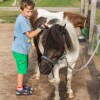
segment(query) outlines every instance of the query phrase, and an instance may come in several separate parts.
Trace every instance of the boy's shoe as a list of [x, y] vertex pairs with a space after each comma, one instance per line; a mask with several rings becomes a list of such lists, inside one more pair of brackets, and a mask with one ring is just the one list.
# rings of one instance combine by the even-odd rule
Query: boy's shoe
[[34, 93], [28, 89], [23, 89], [21, 90], [16, 90], [16, 95], [20, 96], [21, 95], [32, 95]]
[[33, 88], [32, 87], [24, 86], [23, 85], [23, 89], [26, 90], [28, 89], [29, 91], [33, 91]]

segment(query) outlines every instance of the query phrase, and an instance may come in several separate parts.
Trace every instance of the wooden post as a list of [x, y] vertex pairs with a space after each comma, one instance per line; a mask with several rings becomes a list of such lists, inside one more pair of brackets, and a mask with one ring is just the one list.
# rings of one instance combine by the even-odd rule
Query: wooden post
[[90, 21], [90, 26], [89, 35], [89, 39], [88, 50], [88, 54], [92, 54], [93, 52], [93, 41], [94, 43], [93, 34], [95, 21], [96, 12], [96, 8], [97, 0], [91, 0], [91, 6], [90, 10], [91, 8]]
[[81, 15], [84, 15], [84, 7], [85, 1], [83, 0], [81, 0], [81, 6], [80, 11], [81, 9]]
[[85, 10], [84, 15], [86, 18], [88, 13], [89, 7], [89, 0], [85, 0]]

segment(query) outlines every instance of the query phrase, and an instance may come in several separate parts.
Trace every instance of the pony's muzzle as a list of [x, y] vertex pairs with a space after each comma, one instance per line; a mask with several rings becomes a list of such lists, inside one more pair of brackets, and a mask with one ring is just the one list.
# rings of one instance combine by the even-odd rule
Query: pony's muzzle
[[40, 71], [41, 74], [48, 75], [51, 73], [53, 67], [52, 64], [47, 64], [49, 65], [41, 63], [39, 67]]

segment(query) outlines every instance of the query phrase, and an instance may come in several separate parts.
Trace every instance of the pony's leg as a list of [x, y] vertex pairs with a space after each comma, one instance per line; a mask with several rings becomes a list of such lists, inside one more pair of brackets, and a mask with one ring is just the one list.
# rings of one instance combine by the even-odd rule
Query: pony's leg
[[35, 72], [36, 74], [35, 73], [36, 80], [38, 80], [40, 79], [40, 72], [38, 64], [37, 63]]
[[48, 75], [48, 79], [52, 84], [52, 82], [54, 79], [53, 73], [52, 72]]
[[72, 70], [74, 67], [76, 65], [74, 64], [69, 67], [73, 68], [71, 69], [69, 68], [68, 67], [67, 80], [67, 86], [66, 84], [67, 89], [67, 93], [69, 98], [73, 98], [74, 97], [73, 92], [71, 88], [72, 75]]
[[55, 87], [55, 93], [54, 91], [55, 95], [54, 100], [60, 100], [59, 91], [59, 85], [60, 81], [59, 74], [59, 68], [55, 67], [57, 68], [52, 69], [54, 70], [54, 77], [53, 81], [54, 79], [53, 83]]

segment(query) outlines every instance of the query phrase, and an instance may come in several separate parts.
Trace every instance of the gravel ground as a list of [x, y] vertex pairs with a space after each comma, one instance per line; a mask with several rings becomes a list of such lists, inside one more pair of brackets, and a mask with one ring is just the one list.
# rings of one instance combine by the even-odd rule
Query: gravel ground
[[[29, 96], [17, 96], [15, 95], [15, 91], [17, 80], [16, 81], [17, 74], [15, 64], [11, 51], [11, 44], [13, 40], [13, 32], [14, 24], [2, 23], [4, 24], [0, 24], [0, 100], [53, 100], [54, 94], [53, 95], [54, 90], [54, 86], [51, 85], [48, 81], [47, 76], [44, 76], [42, 75], [40, 80], [38, 81], [35, 80], [33, 76], [34, 76], [34, 70], [37, 63], [36, 56], [36, 52], [34, 48], [31, 48], [31, 51], [29, 55], [30, 62], [28, 74], [26, 76], [25, 81], [27, 85], [31, 85], [34, 89], [34, 91], [33, 95]], [[95, 56], [92, 61], [88, 66], [87, 68], [80, 72], [79, 72], [73, 76], [72, 85], [75, 97], [74, 96], [73, 100], [100, 100], [100, 82], [98, 77], [96, 76], [99, 74], [100, 70], [100, 58], [96, 56]], [[59, 87], [60, 92], [61, 100], [68, 100], [65, 95], [65, 77], [66, 73], [65, 69], [62, 69], [60, 72], [61, 83]], [[90, 57], [85, 54], [86, 52], [86, 48], [87, 44], [81, 43], [80, 45], [81, 49], [81, 53], [78, 61], [77, 62], [77, 66], [81, 66], [79, 65], [84, 64], [88, 61], [89, 58]]]

